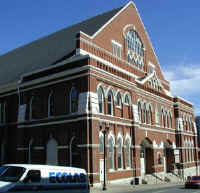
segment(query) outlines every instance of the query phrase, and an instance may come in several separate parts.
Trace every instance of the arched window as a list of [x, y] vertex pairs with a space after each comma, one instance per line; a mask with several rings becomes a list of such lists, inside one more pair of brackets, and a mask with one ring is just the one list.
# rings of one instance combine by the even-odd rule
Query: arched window
[[70, 105], [71, 109], [70, 107], [70, 112], [73, 113], [78, 111], [78, 94], [77, 90], [73, 87], [71, 90], [70, 101], [70, 103], [71, 107]]
[[127, 34], [126, 40], [127, 42], [127, 48], [128, 62], [130, 62], [134, 65], [135, 65], [141, 69], [143, 69], [144, 65], [144, 47], [142, 42], [140, 38], [135, 30], [129, 30]]
[[163, 109], [162, 110], [162, 114], [161, 112], [162, 120], [162, 124], [164, 128], [165, 126], [165, 115]]
[[139, 121], [142, 122], [142, 111], [141, 104], [142, 103], [138, 102], [138, 111]]
[[129, 168], [131, 167], [131, 163], [130, 156], [131, 158], [130, 154], [130, 151], [131, 143], [129, 138], [127, 138], [125, 142], [125, 146], [126, 146], [125, 150], [126, 160], [126, 167]]
[[170, 112], [169, 115], [169, 128], [172, 128], [172, 116]]
[[109, 91], [107, 98], [107, 107], [108, 113], [109, 115], [113, 115], [113, 96], [111, 91]]
[[103, 91], [101, 87], [99, 87], [98, 90], [98, 99], [99, 109], [99, 113], [104, 113], [104, 98]]
[[123, 146], [122, 141], [122, 137], [120, 137], [122, 136], [118, 137], [117, 144], [118, 159], [118, 168], [121, 169], [123, 168], [123, 161], [122, 148], [122, 144]]
[[158, 105], [156, 103], [155, 114], [155, 120], [156, 124], [159, 124], [160, 120], [159, 115]]
[[122, 102], [121, 94], [119, 93], [117, 95], [117, 99], [116, 104], [119, 108], [120, 106], [121, 108]]
[[152, 110], [151, 106], [149, 106], [149, 112], [148, 110], [149, 113], [149, 117], [148, 115], [149, 119], [149, 123], [152, 124]]
[[147, 123], [147, 119], [148, 115], [146, 107], [146, 104], [144, 102], [144, 114], [143, 112], [144, 116], [144, 123]]
[[108, 151], [109, 155], [109, 169], [114, 169], [114, 141], [112, 136], [111, 135], [108, 141], [109, 149], [109, 153]]
[[29, 118], [30, 120], [35, 119], [36, 119], [40, 118], [41, 112], [41, 108], [42, 104], [41, 100], [39, 96], [32, 96], [30, 100], [29, 107]]
[[169, 119], [168, 118], [168, 114], [169, 113], [165, 112], [165, 127], [168, 127]]
[[46, 151], [46, 161], [47, 165], [57, 165], [57, 155], [58, 157], [57, 153], [58, 155], [57, 150], [57, 143], [55, 139], [51, 138], [48, 142], [47, 144]]
[[127, 46], [128, 50], [129, 50], [135, 53], [139, 56], [143, 57], [144, 55], [144, 48], [141, 40], [140, 39], [140, 38], [135, 30], [129, 30], [127, 34]]
[[125, 98], [125, 104], [130, 105], [130, 100], [128, 95], [126, 93]]
[[54, 112], [54, 98], [53, 93], [52, 91], [49, 95], [48, 100], [48, 117], [53, 116]]
[[33, 143], [33, 139], [32, 137], [29, 141], [28, 150], [28, 163], [31, 164], [32, 162], [32, 153], [33, 147], [32, 149]]
[[100, 132], [99, 135], [99, 152], [102, 153], [104, 152], [104, 137], [102, 132]]

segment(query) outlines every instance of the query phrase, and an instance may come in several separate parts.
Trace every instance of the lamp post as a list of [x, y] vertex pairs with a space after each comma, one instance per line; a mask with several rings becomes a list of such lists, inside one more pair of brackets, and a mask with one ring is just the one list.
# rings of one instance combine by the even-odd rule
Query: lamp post
[[106, 151], [107, 153], [106, 148], [106, 133], [109, 129], [109, 123], [106, 123], [106, 125], [104, 129], [102, 127], [102, 122], [99, 122], [99, 126], [101, 131], [102, 131], [103, 135], [103, 138], [104, 142], [103, 140], [104, 144], [103, 149], [104, 155], [104, 159], [103, 160], [104, 164], [103, 168], [104, 172], [103, 187], [102, 190], [106, 190], [107, 189], [106, 186]]

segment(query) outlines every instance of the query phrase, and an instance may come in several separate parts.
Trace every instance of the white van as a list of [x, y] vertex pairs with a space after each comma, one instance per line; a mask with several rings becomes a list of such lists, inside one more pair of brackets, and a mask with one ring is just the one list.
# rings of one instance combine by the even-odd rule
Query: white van
[[0, 192], [15, 192], [13, 191], [22, 192], [35, 192], [35, 191], [43, 193], [48, 192], [57, 192], [84, 193], [90, 193], [87, 174], [84, 169], [69, 167], [54, 166], [44, 165], [20, 164], [7, 164], [0, 167]]

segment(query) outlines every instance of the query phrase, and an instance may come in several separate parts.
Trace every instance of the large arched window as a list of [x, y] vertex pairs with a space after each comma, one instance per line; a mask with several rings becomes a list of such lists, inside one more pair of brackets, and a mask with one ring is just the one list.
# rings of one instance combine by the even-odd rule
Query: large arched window
[[125, 141], [125, 148], [126, 162], [126, 168], [130, 168], [131, 167], [131, 163], [130, 156], [131, 158], [130, 153], [130, 149], [131, 145], [130, 138], [127, 138]]
[[98, 91], [98, 99], [99, 109], [99, 113], [104, 113], [104, 98], [103, 91], [101, 87], [99, 87], [97, 93]]
[[123, 168], [123, 162], [122, 147], [122, 138], [123, 137], [119, 136], [117, 142], [117, 146], [118, 160], [118, 168], [121, 169]]
[[109, 115], [113, 115], [113, 96], [111, 91], [108, 92], [107, 101], [107, 107], [108, 113]]
[[72, 113], [79, 111], [78, 110], [78, 94], [77, 90], [73, 87], [71, 90], [70, 101], [70, 108], [71, 106], [70, 111]]
[[35, 119], [37, 119], [41, 117], [40, 114], [41, 116], [41, 110], [42, 102], [39, 96], [32, 96], [30, 100], [29, 107], [29, 118], [30, 120]]
[[109, 169], [114, 169], [114, 140], [112, 136], [110, 136], [108, 141], [109, 149]]
[[128, 62], [130, 62], [134, 65], [136, 65], [141, 69], [143, 69], [144, 65], [144, 47], [142, 42], [140, 38], [135, 30], [129, 30], [126, 37], [127, 41], [127, 54]]
[[52, 91], [49, 95], [48, 100], [48, 117], [53, 116], [54, 110], [54, 98], [53, 93]]

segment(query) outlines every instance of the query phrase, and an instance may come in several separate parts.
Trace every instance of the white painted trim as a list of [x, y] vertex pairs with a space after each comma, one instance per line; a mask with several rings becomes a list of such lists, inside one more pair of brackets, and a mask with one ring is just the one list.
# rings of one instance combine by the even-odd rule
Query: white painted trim
[[122, 49], [122, 45], [114, 40], [111, 40], [112, 43], [116, 45]]

